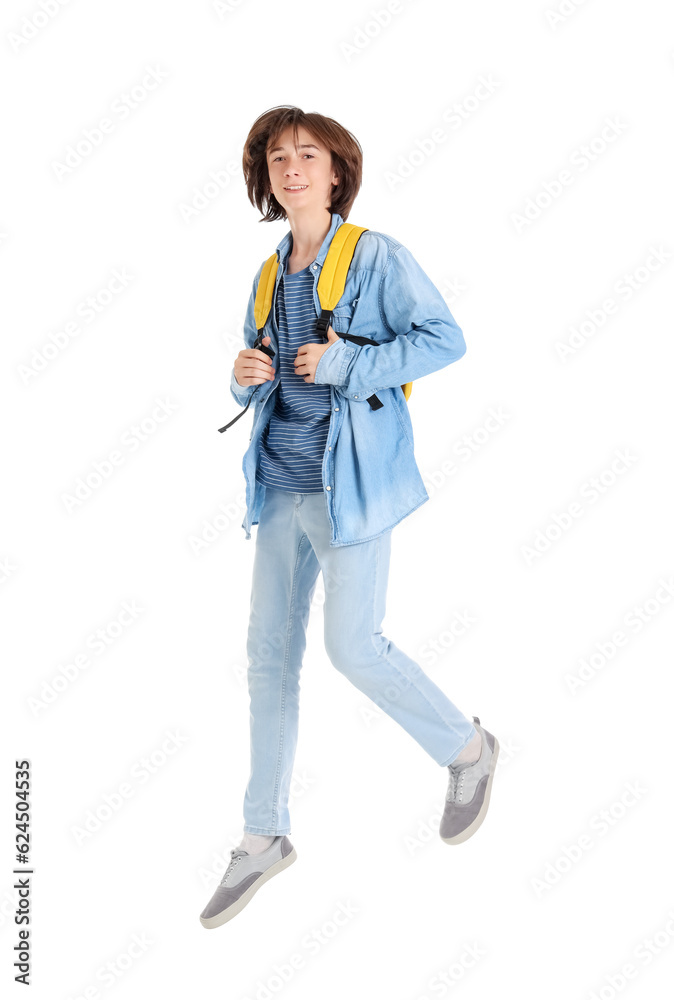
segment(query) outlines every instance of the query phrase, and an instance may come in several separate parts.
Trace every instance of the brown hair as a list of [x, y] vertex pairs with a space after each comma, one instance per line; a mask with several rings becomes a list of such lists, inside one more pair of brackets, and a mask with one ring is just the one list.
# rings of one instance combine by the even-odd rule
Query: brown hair
[[306, 113], [297, 107], [281, 105], [268, 110], [256, 119], [245, 142], [242, 161], [243, 172], [249, 199], [263, 214], [261, 221], [275, 221], [287, 217], [284, 209], [270, 191], [269, 176], [267, 165], [267, 151], [289, 125], [293, 127], [294, 143], [298, 143], [298, 127], [303, 127], [327, 148], [331, 154], [332, 165], [339, 177], [339, 183], [333, 190], [330, 208], [331, 212], [337, 213], [346, 221], [362, 183], [362, 150], [355, 136], [336, 121], [317, 113]]

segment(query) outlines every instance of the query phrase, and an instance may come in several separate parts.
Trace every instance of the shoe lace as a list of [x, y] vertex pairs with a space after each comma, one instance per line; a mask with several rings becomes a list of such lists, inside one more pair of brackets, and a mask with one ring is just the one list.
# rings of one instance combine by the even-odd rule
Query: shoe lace
[[248, 852], [242, 849], [236, 848], [230, 849], [230, 855], [231, 859], [221, 880], [220, 885], [227, 885], [229, 876], [234, 872], [242, 856], [248, 856]]
[[463, 796], [465, 775], [466, 771], [465, 767], [458, 769], [449, 764], [448, 768], [450, 777], [449, 782], [449, 787], [446, 799], [447, 801], [461, 804]]

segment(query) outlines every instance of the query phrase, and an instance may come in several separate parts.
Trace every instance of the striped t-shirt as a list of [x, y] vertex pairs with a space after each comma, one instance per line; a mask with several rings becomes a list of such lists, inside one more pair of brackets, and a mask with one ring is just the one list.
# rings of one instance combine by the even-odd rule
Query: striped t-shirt
[[285, 270], [278, 287], [277, 302], [277, 322], [279, 333], [279, 356], [273, 362], [280, 376], [280, 383], [275, 390], [275, 405], [269, 423], [262, 434], [256, 477], [257, 481], [271, 487], [292, 492], [323, 493], [322, 464], [329, 428], [331, 401], [331, 385], [306, 382], [295, 370], [294, 362], [299, 346], [310, 342], [326, 343], [316, 332], [317, 317], [313, 298], [314, 278], [308, 265], [303, 271], [290, 274]]

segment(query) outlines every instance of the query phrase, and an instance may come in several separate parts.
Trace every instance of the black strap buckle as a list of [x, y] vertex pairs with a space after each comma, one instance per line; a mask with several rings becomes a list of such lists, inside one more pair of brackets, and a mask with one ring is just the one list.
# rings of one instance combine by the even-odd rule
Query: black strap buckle
[[271, 358], [275, 358], [275, 352], [271, 346], [272, 345], [264, 345], [260, 342], [264, 339], [263, 330], [259, 330], [253, 346], [253, 348], [261, 351]]
[[328, 334], [328, 326], [330, 325], [333, 315], [331, 310], [322, 309], [320, 317], [318, 317], [316, 324], [316, 332], [327, 340]]

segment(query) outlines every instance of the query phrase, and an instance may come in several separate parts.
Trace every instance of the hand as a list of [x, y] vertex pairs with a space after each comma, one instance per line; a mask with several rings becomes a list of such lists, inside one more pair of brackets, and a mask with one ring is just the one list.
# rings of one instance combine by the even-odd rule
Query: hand
[[[272, 365], [272, 359], [259, 349], [243, 349], [237, 356], [234, 363], [234, 373], [236, 382], [242, 387], [250, 385], [261, 384], [275, 377], [275, 369]], [[271, 338], [267, 335], [261, 342], [265, 347], [271, 343]]]
[[327, 330], [328, 342], [325, 344], [309, 343], [302, 345], [298, 348], [296, 357], [294, 361], [295, 372], [303, 378], [305, 382], [313, 383], [319, 360], [325, 351], [334, 343], [340, 339], [331, 326], [329, 325]]

